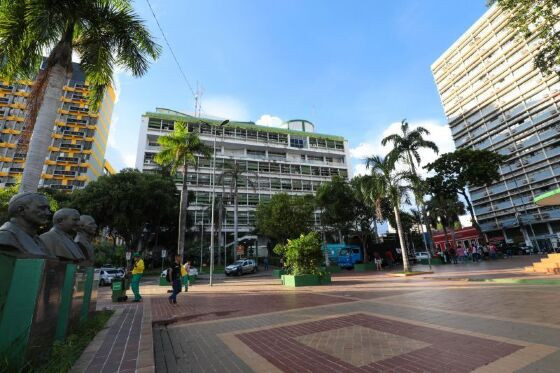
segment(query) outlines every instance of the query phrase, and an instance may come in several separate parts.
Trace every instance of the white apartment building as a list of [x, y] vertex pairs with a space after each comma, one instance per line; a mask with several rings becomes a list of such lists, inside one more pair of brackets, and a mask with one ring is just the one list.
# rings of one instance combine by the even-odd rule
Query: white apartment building
[[501, 179], [488, 187], [469, 189], [477, 218], [483, 230], [491, 237], [503, 237], [510, 242], [525, 242], [534, 246], [547, 247], [558, 244], [560, 233], [560, 206], [540, 208], [533, 203], [533, 198], [541, 193], [560, 187], [560, 124], [559, 117], [560, 83], [557, 75], [544, 76], [536, 69], [533, 62], [537, 45], [536, 39], [526, 41], [508, 26], [508, 15], [494, 5], [431, 66], [433, 74], [456, 146], [490, 150], [509, 156], [508, 162], [500, 167]]
[[[284, 123], [281, 128], [260, 126], [250, 122], [230, 122], [222, 128], [217, 125], [222, 122], [212, 119], [198, 118], [168, 109], [157, 108], [155, 112], [147, 112], [142, 116], [136, 161], [136, 168], [144, 172], [152, 172], [158, 168], [153, 159], [159, 150], [158, 138], [172, 131], [175, 121], [186, 122], [190, 131], [196, 131], [205, 144], [212, 147], [216, 139], [216, 195], [229, 195], [231, 179], [219, 177], [226, 167], [234, 162], [242, 166], [243, 176], [238, 182], [239, 190], [239, 206], [238, 221], [240, 238], [245, 234], [251, 234], [255, 227], [255, 210], [259, 202], [270, 199], [271, 195], [280, 192], [291, 194], [313, 194], [322, 183], [330, 180], [333, 175], [349, 178], [351, 170], [348, 143], [343, 137], [315, 133], [313, 124], [305, 120], [294, 120]], [[198, 170], [190, 169], [188, 177], [189, 189], [195, 193], [190, 202], [189, 213], [194, 224], [194, 230], [209, 232], [212, 183], [212, 164], [211, 160], [200, 158]], [[229, 202], [223, 223], [227, 243], [233, 242], [232, 236], [234, 220], [233, 214], [234, 206]], [[178, 187], [181, 175], [177, 175]]]

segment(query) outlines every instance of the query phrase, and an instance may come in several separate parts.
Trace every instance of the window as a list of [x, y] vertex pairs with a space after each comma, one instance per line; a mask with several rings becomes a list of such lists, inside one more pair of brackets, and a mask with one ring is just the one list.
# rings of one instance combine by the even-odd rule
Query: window
[[296, 148], [304, 148], [304, 138], [296, 136], [291, 136], [290, 139], [290, 146]]

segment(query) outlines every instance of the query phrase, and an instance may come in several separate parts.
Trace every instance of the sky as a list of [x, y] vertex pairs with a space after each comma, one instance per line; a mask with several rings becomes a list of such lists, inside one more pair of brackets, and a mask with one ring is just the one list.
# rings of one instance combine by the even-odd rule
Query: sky
[[[343, 136], [349, 141], [354, 174], [364, 171], [362, 159], [367, 156], [385, 152], [379, 143], [381, 138], [398, 130], [399, 122], [405, 118], [414, 126], [421, 125], [432, 131], [431, 138], [440, 146], [441, 152], [453, 151], [453, 144], [430, 68], [431, 64], [442, 54], [487, 10], [485, 0], [236, 0], [151, 0], [152, 6], [192, 87], [200, 86], [203, 93], [201, 97], [202, 115], [274, 125], [290, 119], [306, 119], [314, 123], [317, 132]], [[134, 166], [142, 113], [162, 107], [190, 113], [194, 112], [194, 98], [181, 75], [144, 0], [134, 0], [135, 8], [164, 50], [145, 76], [136, 79], [124, 71], [118, 71], [114, 78], [118, 96], [114, 111], [106, 156], [116, 169]], [[426, 153], [423, 162], [435, 159], [435, 155]]]

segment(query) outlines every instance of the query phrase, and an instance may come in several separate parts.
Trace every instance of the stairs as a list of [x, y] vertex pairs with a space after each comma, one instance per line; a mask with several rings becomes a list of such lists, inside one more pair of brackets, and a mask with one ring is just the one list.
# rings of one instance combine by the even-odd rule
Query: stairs
[[555, 254], [550, 254], [545, 258], [541, 259], [541, 261], [535, 263], [531, 266], [524, 268], [525, 272], [535, 273], [554, 274], [560, 274], [560, 253], [553, 253]]

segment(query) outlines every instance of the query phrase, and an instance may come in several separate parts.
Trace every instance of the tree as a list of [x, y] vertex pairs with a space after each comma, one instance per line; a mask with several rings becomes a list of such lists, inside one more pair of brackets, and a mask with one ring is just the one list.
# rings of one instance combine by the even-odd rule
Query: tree
[[187, 183], [188, 171], [189, 166], [197, 167], [197, 154], [207, 158], [211, 158], [211, 152], [210, 148], [204, 145], [196, 133], [188, 131], [186, 124], [182, 122], [175, 122], [173, 131], [167, 135], [158, 138], [158, 142], [161, 146], [161, 150], [154, 158], [155, 162], [165, 167], [170, 167], [173, 174], [181, 167], [182, 175], [180, 199], [177, 248], [177, 253], [182, 256], [184, 251], [187, 217], [188, 195], [188, 187]]
[[[239, 186], [245, 186], [245, 179], [248, 185], [256, 192], [255, 182], [249, 177], [246, 178], [247, 173], [240, 163], [234, 162], [225, 162], [223, 173], [219, 176], [218, 183], [224, 185], [227, 180], [229, 179], [230, 195], [234, 202], [234, 258], [236, 255], [236, 250], [238, 243], [238, 194]], [[257, 177], [259, 176], [253, 173]]]
[[319, 274], [319, 265], [321, 264], [322, 258], [321, 240], [317, 232], [311, 232], [305, 235], [301, 233], [300, 237], [292, 240], [288, 240], [285, 245], [278, 244], [274, 249], [274, 252], [279, 255], [283, 256], [285, 261], [284, 266], [289, 274], [293, 275], [314, 274]]
[[527, 40], [534, 38], [538, 38], [538, 42], [537, 52], [534, 60], [535, 66], [541, 70], [544, 74], [549, 74], [553, 72], [560, 74], [558, 67], [560, 63], [560, 32], [556, 26], [560, 22], [559, 5], [558, 0], [489, 0], [489, 4], [497, 3], [503, 10], [510, 14], [509, 25]]
[[178, 201], [177, 190], [173, 178], [154, 174], [144, 173], [131, 169], [126, 169], [114, 175], [107, 175], [99, 177], [96, 181], [90, 182], [84, 189], [73, 192], [70, 207], [78, 209], [81, 213], [93, 216], [100, 229], [106, 229], [114, 238], [121, 237], [124, 241], [128, 249], [136, 249], [142, 235], [145, 229], [154, 231], [154, 227], [159, 226], [166, 230], [173, 230], [176, 226], [178, 211], [177, 212]]
[[484, 236], [482, 230], [476, 219], [473, 207], [467, 191], [467, 187], [478, 187], [489, 186], [495, 181], [500, 179], [499, 165], [507, 159], [507, 157], [488, 150], [477, 150], [462, 148], [449, 153], [443, 154], [435, 161], [425, 167], [430, 171], [434, 171], [435, 175], [431, 178], [429, 182], [437, 185], [430, 188], [436, 188], [455, 191], [455, 193], [459, 193], [465, 200], [471, 219], [473, 225], [477, 230], [482, 239]]
[[407, 187], [403, 185], [403, 181], [407, 178], [406, 174], [394, 171], [394, 162], [388, 158], [383, 158], [378, 156], [374, 156], [366, 159], [366, 167], [371, 170], [371, 174], [374, 175], [374, 179], [376, 184], [375, 188], [378, 188], [379, 194], [389, 199], [392, 206], [401, 247], [403, 260], [403, 270], [407, 273], [410, 269], [408, 258], [408, 253], [400, 213], [400, 206], [401, 202], [406, 196]]
[[326, 183], [322, 184], [316, 194], [316, 201], [319, 208], [321, 208], [321, 225], [331, 227], [338, 233], [340, 242], [342, 235], [347, 235], [352, 227], [355, 216], [356, 201], [353, 190], [348, 182], [338, 176], [333, 176], [332, 180]]
[[[458, 200], [456, 193], [450, 193], [447, 191], [440, 189], [432, 190], [432, 197], [427, 204], [427, 209], [432, 217], [434, 217], [433, 223], [437, 224], [437, 222], [441, 223], [445, 236], [447, 247], [455, 247], [456, 238], [455, 233], [455, 225], [459, 220], [459, 215], [465, 214], [465, 209], [463, 203]], [[453, 243], [449, 244], [447, 228], [451, 229], [451, 234], [453, 238]]]
[[[116, 66], [129, 70], [135, 76], [142, 76], [148, 69], [148, 59], [156, 59], [160, 51], [143, 22], [134, 11], [129, 0], [20, 0], [16, 1], [1, 1], [0, 6], [0, 76], [9, 80], [25, 78], [30, 79], [36, 78], [27, 101], [27, 112], [25, 122], [28, 131], [32, 130], [20, 191], [37, 191], [45, 159], [52, 140], [51, 135], [64, 86], [71, 75], [73, 53], [79, 56], [81, 69], [85, 74], [90, 90], [89, 109], [96, 109], [103, 97], [106, 87], [112, 84], [113, 72]], [[43, 63], [44, 55], [48, 50], [48, 55]]]
[[424, 194], [420, 186], [420, 178], [416, 172], [415, 160], [420, 166], [421, 160], [419, 150], [424, 149], [429, 149], [433, 151], [437, 154], [439, 150], [437, 146], [434, 142], [424, 139], [424, 135], [430, 135], [429, 131], [423, 127], [419, 126], [412, 130], [409, 129], [409, 123], [404, 119], [401, 123], [401, 134], [393, 134], [382, 139], [382, 145], [389, 143], [393, 143], [393, 149], [389, 152], [388, 157], [391, 162], [396, 162], [400, 160], [409, 165], [412, 177], [413, 183], [412, 187], [415, 197], [418, 210], [422, 212], [422, 220], [426, 226], [430, 237], [431, 245], [433, 245], [433, 241], [430, 226], [426, 224], [424, 202]]
[[313, 225], [314, 213], [314, 203], [313, 196], [307, 195], [302, 196], [290, 195], [283, 193], [279, 193], [272, 196], [270, 201], [260, 202], [256, 210], [256, 226], [259, 233], [268, 237], [274, 240], [278, 243], [284, 244], [289, 239], [298, 237], [302, 234], [306, 234], [311, 231]]

